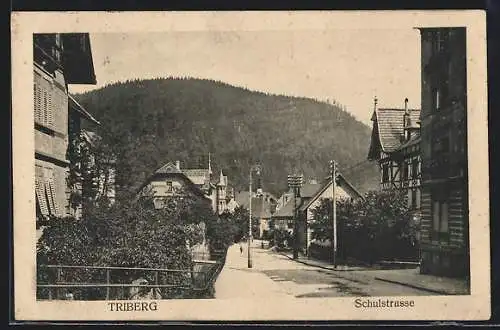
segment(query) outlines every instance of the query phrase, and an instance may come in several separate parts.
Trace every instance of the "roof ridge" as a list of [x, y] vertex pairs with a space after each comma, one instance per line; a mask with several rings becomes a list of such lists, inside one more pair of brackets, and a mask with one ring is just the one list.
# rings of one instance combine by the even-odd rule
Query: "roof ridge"
[[[405, 110], [404, 108], [378, 108], [377, 107], [376, 112], [382, 110], [401, 111], [404, 112]], [[421, 109], [417, 108], [409, 108], [406, 110], [410, 111], [421, 111]]]

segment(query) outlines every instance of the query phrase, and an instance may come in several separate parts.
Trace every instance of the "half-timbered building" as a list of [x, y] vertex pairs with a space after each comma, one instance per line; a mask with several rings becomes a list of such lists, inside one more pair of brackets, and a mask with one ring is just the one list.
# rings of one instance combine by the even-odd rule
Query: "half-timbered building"
[[396, 189], [400, 189], [407, 193], [407, 198], [408, 206], [414, 213], [415, 217], [419, 218], [419, 212], [421, 204], [421, 168], [420, 145], [420, 109], [408, 109], [408, 99], [405, 99], [405, 105], [403, 109], [395, 108], [377, 108], [377, 99], [375, 99], [374, 106], [374, 111], [372, 117], [373, 125], [370, 149], [369, 148], [368, 160], [377, 161], [380, 167], [380, 186], [382, 190]]

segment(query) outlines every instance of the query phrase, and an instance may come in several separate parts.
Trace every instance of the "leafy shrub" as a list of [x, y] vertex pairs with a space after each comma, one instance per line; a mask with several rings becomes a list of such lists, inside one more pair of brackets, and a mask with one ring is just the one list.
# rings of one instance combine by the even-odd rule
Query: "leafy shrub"
[[[37, 246], [37, 264], [80, 265], [181, 269], [190, 270], [192, 263], [189, 246], [203, 242], [204, 234], [196, 225], [202, 223], [208, 224], [207, 239], [215, 245], [222, 234], [211, 225], [219, 222], [208, 204], [203, 201], [190, 198], [170, 200], [164, 209], [155, 210], [151, 198], [147, 196], [127, 203], [117, 203], [110, 207], [96, 207], [88, 211], [85, 220], [66, 218], [53, 221], [45, 228]], [[64, 280], [74, 282], [105, 282], [105, 272], [82, 270], [79, 271], [70, 270], [64, 274]], [[142, 276], [150, 282], [154, 282], [153, 273], [137, 274], [123, 271], [113, 271], [112, 282], [128, 283]], [[74, 290], [75, 299], [98, 299], [104, 295], [103, 289], [81, 291]], [[56, 274], [39, 269], [38, 282], [54, 281]], [[182, 274], [175, 275], [170, 274], [169, 281], [183, 281]], [[178, 292], [174, 293], [163, 290], [162, 295], [166, 297], [182, 295]], [[48, 295], [46, 291], [39, 292], [40, 297]], [[160, 282], [168, 279], [160, 277]]]
[[[405, 194], [395, 190], [390, 191], [378, 191], [368, 192], [364, 199], [353, 201], [349, 199], [337, 201], [337, 221], [338, 257], [342, 259], [354, 259], [370, 263], [382, 260], [417, 260], [419, 248], [417, 238], [419, 228], [407, 206]], [[321, 240], [330, 239], [333, 232], [332, 213], [332, 204], [331, 199], [324, 199], [318, 207], [313, 210], [312, 238]]]

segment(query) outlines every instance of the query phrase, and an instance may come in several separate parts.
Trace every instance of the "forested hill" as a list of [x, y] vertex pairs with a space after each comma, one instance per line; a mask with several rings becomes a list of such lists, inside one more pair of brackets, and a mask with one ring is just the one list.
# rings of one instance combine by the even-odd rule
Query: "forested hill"
[[103, 124], [99, 129], [93, 128], [113, 146], [117, 155], [120, 184], [130, 183], [135, 187], [155, 170], [168, 161], [180, 160], [183, 167], [195, 167], [206, 166], [209, 151], [215, 175], [222, 169], [236, 190], [248, 189], [249, 165], [259, 162], [263, 166], [262, 185], [264, 189], [278, 195], [287, 187], [287, 175], [296, 170], [302, 172], [306, 179], [311, 178], [323, 179], [328, 172], [328, 161], [333, 158], [338, 162], [340, 170], [362, 191], [376, 187], [378, 180], [377, 165], [367, 162], [350, 170], [346, 169], [366, 160], [370, 139], [370, 128], [358, 121], [338, 106], [305, 98], [272, 95], [236, 87], [217, 81], [186, 78], [161, 78], [149, 80], [137, 80], [114, 84], [74, 97]]

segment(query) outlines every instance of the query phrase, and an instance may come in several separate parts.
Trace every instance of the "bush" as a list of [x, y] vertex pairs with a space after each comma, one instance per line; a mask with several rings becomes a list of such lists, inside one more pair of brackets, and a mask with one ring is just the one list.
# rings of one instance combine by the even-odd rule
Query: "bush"
[[[191, 254], [187, 243], [193, 245], [203, 242], [204, 233], [199, 230], [197, 224], [208, 223], [207, 237], [210, 242], [218, 247], [220, 243], [219, 238], [224, 236], [211, 226], [217, 221], [208, 204], [203, 201], [189, 198], [169, 201], [165, 209], [157, 210], [153, 207], [151, 197], [146, 197], [126, 203], [117, 203], [110, 207], [97, 207], [88, 211], [85, 221], [71, 218], [59, 219], [46, 227], [37, 245], [37, 264], [82, 265], [183, 269], [189, 270], [192, 266]], [[105, 281], [104, 272], [76, 271], [64, 273], [65, 281], [86, 282]], [[118, 274], [114, 272], [113, 281], [129, 283], [139, 277], [144, 277], [150, 282], [154, 281], [151, 274], [131, 274], [125, 271]], [[98, 299], [103, 296], [103, 290], [74, 292], [76, 299]], [[38, 281], [45, 282], [57, 275], [39, 269]], [[176, 293], [163, 290], [162, 295], [167, 298]], [[43, 297], [48, 292], [39, 292]]]
[[[346, 200], [337, 201], [337, 211], [338, 257], [345, 260], [350, 258], [369, 263], [373, 263], [383, 260], [398, 260], [413, 261], [418, 259], [418, 252], [419, 248], [417, 240], [418, 226], [413, 220], [410, 211], [407, 207], [405, 196], [402, 192], [396, 191], [368, 192], [364, 199], [356, 201]], [[330, 239], [333, 231], [331, 199], [325, 199], [313, 212], [314, 221], [311, 225], [312, 232], [312, 238], [321, 240]], [[322, 248], [315, 248], [318, 252]]]
[[278, 228], [273, 231], [272, 245], [276, 246], [280, 249], [284, 249], [288, 248], [292, 245], [293, 241], [293, 237], [291, 233], [287, 230], [282, 228]]

